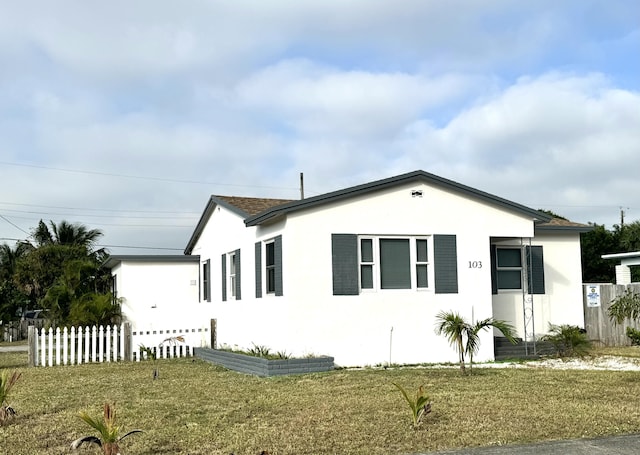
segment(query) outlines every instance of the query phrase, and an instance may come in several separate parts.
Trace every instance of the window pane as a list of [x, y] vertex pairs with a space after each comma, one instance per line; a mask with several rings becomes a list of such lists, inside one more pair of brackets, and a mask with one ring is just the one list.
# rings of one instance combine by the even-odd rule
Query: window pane
[[521, 274], [521, 270], [498, 270], [497, 273], [497, 283], [498, 289], [522, 289]]
[[498, 248], [497, 251], [497, 267], [522, 267], [521, 254], [521, 250], [518, 248]]
[[361, 289], [373, 289], [373, 266], [369, 265], [361, 265]]
[[411, 265], [410, 267], [409, 239], [380, 239], [380, 263], [381, 285], [381, 289], [411, 289], [411, 284], [410, 274]]
[[417, 262], [428, 262], [427, 247], [427, 240], [423, 239], [417, 239], [416, 242], [417, 258]]
[[428, 286], [428, 269], [426, 264], [420, 264], [416, 266], [417, 283], [417, 287], [420, 288], [427, 288]]
[[266, 246], [266, 264], [267, 266], [271, 266], [275, 265], [275, 244], [273, 243], [267, 243]]
[[362, 239], [361, 242], [361, 262], [373, 262], [373, 254], [372, 239]]
[[267, 293], [274, 293], [275, 291], [275, 270], [274, 268], [270, 268], [266, 270], [267, 274]]

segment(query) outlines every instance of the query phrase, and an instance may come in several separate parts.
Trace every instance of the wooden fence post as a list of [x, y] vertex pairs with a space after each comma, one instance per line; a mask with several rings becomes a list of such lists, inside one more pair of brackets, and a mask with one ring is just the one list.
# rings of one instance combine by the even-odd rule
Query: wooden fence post
[[28, 326], [28, 366], [33, 367], [37, 365], [37, 353], [38, 355], [37, 346], [37, 334], [36, 330], [38, 330], [33, 326]]
[[123, 357], [125, 361], [132, 361], [132, 332], [130, 323], [127, 322], [123, 324], [123, 331], [122, 335], [124, 342], [124, 348]]
[[217, 319], [211, 319], [210, 324], [210, 348], [212, 349], [216, 349], [217, 347]]

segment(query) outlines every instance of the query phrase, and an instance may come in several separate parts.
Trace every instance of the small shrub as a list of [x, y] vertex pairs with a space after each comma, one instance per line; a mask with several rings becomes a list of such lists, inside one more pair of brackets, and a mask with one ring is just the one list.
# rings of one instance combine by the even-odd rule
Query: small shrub
[[588, 354], [591, 348], [591, 343], [587, 336], [586, 332], [578, 326], [568, 325], [559, 325], [549, 324], [549, 334], [542, 336], [541, 341], [548, 341], [553, 347], [557, 355], [561, 357], [568, 357], [583, 356]]
[[86, 436], [79, 438], [72, 442], [71, 449], [77, 449], [85, 443], [90, 444], [94, 444], [100, 447], [105, 455], [117, 455], [120, 453], [119, 444], [125, 438], [133, 434], [142, 432], [142, 430], [133, 430], [121, 435], [121, 428], [116, 423], [116, 418], [115, 407], [106, 402], [103, 409], [103, 416], [102, 420], [91, 417], [87, 412], [80, 412], [79, 416], [82, 420], [99, 433], [99, 437], [93, 436]]
[[266, 346], [253, 344], [252, 348], [248, 349], [248, 354], [253, 356], [265, 358], [269, 358], [272, 355], [270, 349]]
[[626, 333], [627, 337], [631, 340], [632, 345], [636, 346], [640, 345], [640, 330], [631, 327], [627, 327], [626, 329]]
[[431, 412], [431, 406], [430, 397], [426, 394], [422, 385], [418, 389], [415, 398], [410, 397], [405, 389], [397, 383], [393, 383], [396, 388], [400, 391], [410, 407], [412, 415], [412, 426], [415, 430], [422, 422], [423, 417]]

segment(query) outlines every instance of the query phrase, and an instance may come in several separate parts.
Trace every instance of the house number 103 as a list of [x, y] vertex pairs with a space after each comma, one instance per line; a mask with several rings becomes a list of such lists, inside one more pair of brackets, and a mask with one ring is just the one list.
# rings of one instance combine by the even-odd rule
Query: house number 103
[[480, 261], [469, 261], [469, 268], [475, 269], [479, 269], [482, 268], [482, 262]]

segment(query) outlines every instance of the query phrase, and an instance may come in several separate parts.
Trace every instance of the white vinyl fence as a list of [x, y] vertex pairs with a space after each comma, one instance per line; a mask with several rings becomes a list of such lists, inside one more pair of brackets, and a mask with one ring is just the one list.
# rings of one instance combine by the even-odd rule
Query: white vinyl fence
[[124, 323], [120, 325], [104, 326], [38, 329], [30, 326], [28, 336], [29, 366], [45, 366], [127, 361], [138, 361], [148, 356], [143, 347], [151, 350], [157, 359], [192, 356], [194, 347], [211, 347], [211, 329], [207, 327], [193, 328], [132, 330], [130, 324]]

